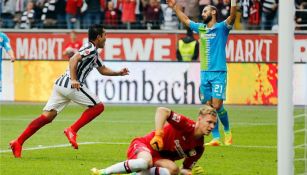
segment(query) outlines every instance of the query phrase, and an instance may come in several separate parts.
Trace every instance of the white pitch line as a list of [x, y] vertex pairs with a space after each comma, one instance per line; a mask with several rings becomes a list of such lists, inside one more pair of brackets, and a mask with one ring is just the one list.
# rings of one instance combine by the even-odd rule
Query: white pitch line
[[[24, 148], [23, 151], [26, 150], [38, 150], [54, 148], [60, 148], [69, 147], [72, 145], [70, 144], [60, 144], [58, 145], [44, 146], [40, 145], [36, 147]], [[78, 145], [90, 145], [97, 144], [114, 145], [127, 145], [130, 143], [120, 142], [81, 142], [83, 143], [78, 143]], [[0, 150], [0, 154], [1, 153], [11, 152], [10, 148], [9, 150]]]
[[[68, 144], [61, 144], [57, 145], [45, 146], [40, 145], [36, 147], [25, 148], [22, 150], [38, 150], [47, 149], [58, 148], [69, 147], [72, 145]], [[130, 143], [122, 142], [81, 142], [83, 143], [79, 143], [79, 145], [91, 145], [96, 144], [113, 145], [127, 145]], [[232, 145], [228, 147], [245, 148], [259, 148], [264, 149], [262, 148], [269, 149], [276, 149], [276, 146], [264, 146], [246, 145]], [[0, 150], [0, 153], [4, 153], [11, 152], [10, 148], [9, 150]]]

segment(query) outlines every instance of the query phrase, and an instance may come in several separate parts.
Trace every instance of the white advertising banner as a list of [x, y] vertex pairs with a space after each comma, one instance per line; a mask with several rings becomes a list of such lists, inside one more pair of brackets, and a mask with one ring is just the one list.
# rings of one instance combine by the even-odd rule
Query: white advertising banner
[[[119, 62], [105, 61], [105, 65], [116, 71], [126, 66], [130, 71], [130, 75], [126, 76], [102, 76], [95, 70], [90, 73], [87, 82], [87, 86], [105, 103], [134, 104], [200, 104], [199, 84], [200, 80], [200, 76], [199, 63], [169, 62]], [[33, 61], [17, 61], [13, 64], [8, 60], [4, 60], [2, 66], [2, 84], [1, 101], [29, 101], [33, 102], [40, 101], [47, 101], [52, 90], [53, 82], [63, 71], [67, 66], [67, 62]], [[228, 77], [227, 92], [225, 104], [260, 105], [276, 105], [278, 96], [277, 77], [277, 65], [274, 63], [228, 63]], [[294, 85], [293, 100], [295, 105], [307, 105], [307, 63], [294, 64], [294, 76], [293, 87]], [[46, 64], [50, 66], [50, 69], [46, 70]]]
[[2, 73], [0, 76], [2, 76], [2, 91], [0, 91], [0, 100], [3, 101], [14, 101], [14, 64], [9, 60], [3, 60], [2, 63]]
[[105, 103], [130, 103], [159, 104], [163, 103], [170, 104], [200, 104], [199, 95], [199, 80], [200, 76], [198, 63], [181, 63], [159, 62], [107, 62], [106, 65], [112, 69], [117, 70], [121, 69], [123, 67], [127, 67], [130, 71], [130, 75], [121, 77], [113, 77], [101, 76], [96, 70], [91, 72], [88, 77], [87, 82], [88, 87]]
[[307, 64], [295, 64], [294, 66], [294, 70], [293, 89], [293, 103], [296, 105], [307, 105]]

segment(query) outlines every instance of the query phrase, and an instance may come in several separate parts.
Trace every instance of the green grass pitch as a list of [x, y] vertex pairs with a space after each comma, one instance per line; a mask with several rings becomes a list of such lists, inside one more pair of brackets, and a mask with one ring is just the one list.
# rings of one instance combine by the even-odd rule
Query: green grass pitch
[[[25, 142], [24, 149], [31, 149], [22, 151], [22, 159], [15, 159], [8, 148], [9, 141], [17, 137], [25, 128], [32, 119], [36, 118], [40, 114], [44, 104], [1, 104], [0, 119], [1, 134], [0, 147], [0, 175], [86, 175], [90, 174], [89, 170], [93, 167], [102, 168], [126, 159], [126, 150], [131, 139], [137, 136], [142, 136], [154, 129], [154, 114], [157, 106], [141, 105], [106, 105], [104, 113], [79, 131], [78, 136], [79, 149], [75, 150], [70, 147], [66, 138], [63, 133], [64, 129], [69, 126], [79, 117], [84, 109], [76, 105], [70, 105], [50, 124], [38, 131], [35, 135]], [[251, 175], [255, 174], [270, 175], [277, 174], [277, 106], [232, 106], [226, 105], [229, 115], [233, 134], [234, 146], [210, 147], [206, 147], [205, 153], [197, 164], [205, 168], [206, 174], [228, 175], [231, 174]], [[167, 106], [176, 111], [191, 117], [196, 118], [199, 105], [179, 105], [175, 106]], [[303, 172], [306, 161], [299, 160], [295, 162], [295, 173]], [[303, 144], [305, 135], [302, 133], [295, 134], [295, 144]], [[304, 118], [295, 119], [295, 128], [300, 129], [304, 128]], [[305, 148], [295, 150], [295, 157], [299, 159], [306, 153]], [[295, 108], [295, 115], [304, 113], [304, 108]], [[207, 137], [205, 141], [210, 141], [212, 137]]]

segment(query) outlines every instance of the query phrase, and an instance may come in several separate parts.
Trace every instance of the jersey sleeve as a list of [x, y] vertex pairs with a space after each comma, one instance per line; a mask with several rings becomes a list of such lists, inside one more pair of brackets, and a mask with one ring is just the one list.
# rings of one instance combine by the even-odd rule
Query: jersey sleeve
[[189, 155], [188, 157], [184, 159], [183, 164], [183, 168], [186, 169], [192, 169], [193, 167], [196, 163], [201, 157], [204, 151], [204, 146], [202, 145], [200, 146], [198, 146], [193, 149], [189, 151]]
[[221, 25], [223, 25], [224, 29], [229, 31], [230, 30], [232, 29], [233, 25], [231, 25], [227, 24], [226, 20], [225, 19], [222, 23], [221, 21]]
[[104, 66], [104, 64], [102, 60], [100, 60], [102, 59], [98, 57], [96, 62], [95, 67], [96, 68]]
[[178, 130], [184, 133], [189, 133], [194, 132], [194, 125], [195, 123], [191, 120], [185, 116], [174, 112], [172, 111], [170, 115], [167, 120], [169, 124], [177, 130]]
[[204, 24], [200, 23], [197, 23], [191, 20], [190, 21], [190, 26], [188, 27], [192, 28], [190, 29], [197, 33], [199, 33], [199, 27]]
[[85, 59], [89, 57], [87, 56], [89, 56], [95, 52], [96, 52], [95, 47], [94, 45], [90, 43], [87, 43], [83, 45], [78, 51], [79, 53], [82, 57], [82, 59]]

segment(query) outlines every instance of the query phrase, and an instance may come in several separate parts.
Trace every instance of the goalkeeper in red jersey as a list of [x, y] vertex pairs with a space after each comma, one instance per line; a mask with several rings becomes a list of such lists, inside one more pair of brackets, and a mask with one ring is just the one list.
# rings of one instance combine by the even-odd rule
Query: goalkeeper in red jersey
[[[167, 108], [161, 107], [157, 108], [155, 116], [155, 131], [152, 132], [143, 137], [135, 138], [131, 143], [128, 149], [127, 154], [128, 160], [118, 163], [104, 169], [100, 169], [95, 168], [91, 169], [93, 175], [105, 175], [122, 173], [141, 172], [145, 174], [158, 175], [182, 174], [187, 175], [192, 174], [191, 171], [193, 167], [204, 152], [204, 135], [209, 135], [215, 126], [217, 119], [217, 113], [215, 109], [210, 106], [206, 105], [200, 109], [197, 119], [194, 121], [183, 115], [175, 112]], [[182, 168], [179, 168], [174, 161], [179, 160], [184, 158]]]

